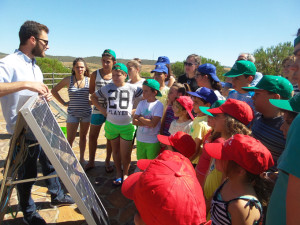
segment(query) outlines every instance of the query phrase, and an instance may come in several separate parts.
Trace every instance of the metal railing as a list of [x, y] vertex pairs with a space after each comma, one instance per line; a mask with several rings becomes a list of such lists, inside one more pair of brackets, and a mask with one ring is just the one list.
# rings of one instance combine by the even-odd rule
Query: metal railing
[[[52, 88], [63, 79], [66, 77], [71, 75], [71, 73], [43, 73], [44, 77], [44, 81], [52, 81], [48, 83], [49, 82], [43, 82], [48, 86], [52, 86]], [[51, 77], [48, 76], [51, 75]]]

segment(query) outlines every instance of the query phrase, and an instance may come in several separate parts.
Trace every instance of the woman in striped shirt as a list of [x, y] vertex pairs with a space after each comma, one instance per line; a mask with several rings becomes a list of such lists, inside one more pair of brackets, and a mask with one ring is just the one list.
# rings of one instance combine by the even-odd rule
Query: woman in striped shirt
[[[84, 154], [86, 146], [86, 136], [90, 125], [91, 111], [92, 111], [90, 102], [89, 97], [89, 70], [85, 61], [81, 58], [77, 58], [73, 61], [72, 76], [65, 78], [52, 89], [52, 94], [59, 102], [65, 106], [68, 106], [67, 110], [68, 114], [67, 121], [67, 139], [72, 148], [72, 145], [76, 136], [77, 130], [80, 122], [80, 139], [79, 143], [80, 151], [80, 163], [84, 165]], [[68, 87], [69, 102], [67, 102], [62, 98], [58, 92], [60, 90], [67, 85]]]

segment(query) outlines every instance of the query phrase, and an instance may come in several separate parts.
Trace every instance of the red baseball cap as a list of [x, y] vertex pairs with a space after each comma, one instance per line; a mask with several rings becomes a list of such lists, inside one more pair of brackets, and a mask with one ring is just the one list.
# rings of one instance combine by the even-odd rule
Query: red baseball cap
[[251, 107], [245, 102], [239, 100], [233, 99], [229, 99], [225, 101], [226, 102], [219, 107], [206, 110], [212, 114], [216, 114], [225, 113], [233, 117], [242, 123], [247, 126], [253, 119], [254, 117], [254, 113]]
[[192, 113], [193, 105], [193, 101], [190, 96], [181, 96], [176, 99], [176, 100], [181, 106], [185, 108], [185, 109], [188, 113], [192, 120], [194, 119], [194, 117]]
[[210, 156], [217, 159], [226, 160], [232, 160], [234, 161], [243, 168], [253, 174], [259, 174], [267, 170], [274, 165], [274, 161], [270, 152], [260, 141], [248, 135], [237, 134], [232, 137], [223, 143], [208, 143], [204, 145], [205, 149]]
[[161, 135], [157, 135], [158, 140], [162, 143], [166, 145], [169, 145], [175, 148], [179, 152], [183, 155], [188, 158], [192, 156], [195, 152], [196, 144], [193, 138], [188, 134], [184, 132], [180, 131], [179, 131], [174, 134], [175, 135], [167, 136]]
[[155, 159], [151, 160], [138, 160], [147, 165], [146, 171], [132, 174], [123, 182], [122, 189], [123, 196], [133, 200], [140, 215], [144, 222], [148, 225], [153, 225], [162, 224], [166, 225], [183, 224], [189, 224], [198, 225], [206, 222], [206, 207], [202, 189], [196, 177], [195, 171], [190, 161], [185, 157], [179, 153], [166, 150]]

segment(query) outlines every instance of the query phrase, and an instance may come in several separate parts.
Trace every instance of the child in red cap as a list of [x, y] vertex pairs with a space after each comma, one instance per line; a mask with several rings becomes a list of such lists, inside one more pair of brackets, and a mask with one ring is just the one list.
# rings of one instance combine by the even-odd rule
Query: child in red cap
[[161, 135], [157, 135], [158, 140], [163, 144], [166, 145], [166, 150], [170, 150], [172, 151], [179, 152], [186, 157], [189, 158], [193, 155], [194, 155], [195, 151], [196, 144], [192, 137], [188, 134], [181, 131], [179, 131], [174, 134], [175, 135], [167, 136]]
[[271, 153], [261, 142], [252, 137], [245, 135], [237, 134], [223, 143], [210, 143], [205, 145], [205, 149], [212, 157], [216, 159], [216, 165], [217, 169], [224, 173], [227, 178], [225, 182], [218, 188], [213, 197], [211, 208], [211, 214], [212, 224], [258, 224], [262, 217], [262, 207], [261, 203], [266, 203], [268, 198], [268, 192], [265, 188], [264, 184], [266, 184], [260, 176], [260, 174], [269, 169], [274, 163]]
[[137, 166], [145, 172], [138, 172], [131, 175], [125, 180], [122, 186], [122, 192], [124, 196], [134, 201], [136, 207], [138, 212], [135, 216], [135, 224], [160, 225], [174, 225], [178, 224], [195, 225], [206, 223], [206, 212], [205, 203], [202, 190], [200, 185], [197, 181], [196, 175], [190, 160], [179, 153], [166, 150], [153, 160], [142, 159], [138, 161]]
[[[209, 117], [213, 117], [214, 127], [214, 131], [215, 135], [220, 134], [218, 142], [222, 142], [228, 139], [234, 135], [239, 134], [250, 135], [251, 131], [246, 126], [252, 121], [253, 117], [253, 111], [251, 107], [246, 103], [242, 101], [234, 99], [228, 99], [225, 103], [216, 108], [212, 107], [209, 109], [201, 107], [199, 108], [203, 113], [208, 115]], [[201, 182], [204, 178], [204, 195], [207, 201], [208, 210], [210, 206], [210, 202], [215, 191], [220, 185], [222, 183], [223, 177], [222, 173], [215, 169], [215, 160], [208, 156], [208, 155], [204, 146], [203, 151], [200, 162], [197, 166], [196, 169]], [[204, 166], [208, 164], [202, 161], [210, 160], [210, 167]], [[209, 212], [207, 216], [210, 216]]]
[[178, 131], [182, 131], [186, 133], [190, 132], [192, 126], [192, 122], [194, 118], [193, 113], [192, 115], [193, 103], [191, 97], [187, 96], [181, 96], [177, 98], [176, 98], [173, 104], [173, 108], [174, 116], [179, 118], [172, 121], [169, 130], [169, 132], [171, 135], [176, 133]]

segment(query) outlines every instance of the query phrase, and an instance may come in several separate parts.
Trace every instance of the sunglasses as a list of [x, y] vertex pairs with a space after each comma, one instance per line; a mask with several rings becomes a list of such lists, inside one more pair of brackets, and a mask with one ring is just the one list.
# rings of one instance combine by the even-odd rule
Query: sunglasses
[[47, 47], [49, 42], [48, 40], [41, 39], [36, 37], [37, 40], [41, 40]]
[[192, 63], [184, 62], [184, 66], [193, 66], [195, 64]]

